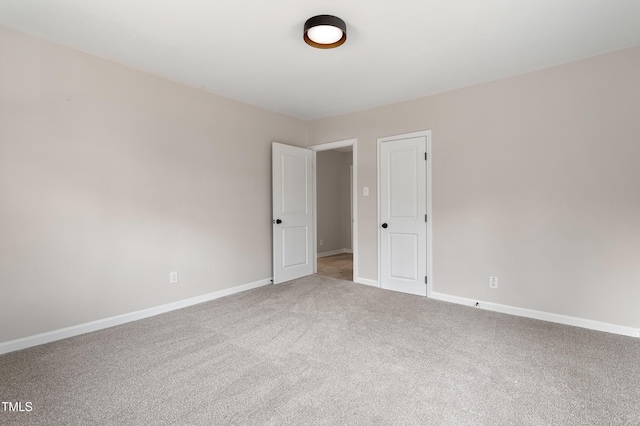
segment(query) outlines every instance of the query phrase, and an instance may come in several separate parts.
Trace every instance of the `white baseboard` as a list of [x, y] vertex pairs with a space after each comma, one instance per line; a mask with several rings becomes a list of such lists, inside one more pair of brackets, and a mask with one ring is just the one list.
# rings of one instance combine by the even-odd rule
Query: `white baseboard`
[[377, 280], [374, 280], [358, 277], [353, 281], [357, 283], [375, 287], [378, 288], [380, 288], [380, 286]]
[[345, 253], [352, 253], [352, 249], [341, 248], [343, 249], [339, 249], [320, 253], [317, 254], [317, 258], [327, 257], [330, 256]]
[[462, 297], [449, 295], [435, 292], [431, 292], [431, 298], [439, 300], [501, 313], [568, 325], [616, 334], [634, 337], [640, 337], [640, 329], [569, 316], [522, 308], [488, 302], [484, 302]]
[[260, 287], [272, 283], [272, 279], [268, 278], [250, 283], [187, 299], [155, 307], [107, 318], [52, 331], [10, 341], [0, 343], [0, 355], [11, 352], [71, 337], [108, 328], [130, 322], [150, 317], [212, 300]]

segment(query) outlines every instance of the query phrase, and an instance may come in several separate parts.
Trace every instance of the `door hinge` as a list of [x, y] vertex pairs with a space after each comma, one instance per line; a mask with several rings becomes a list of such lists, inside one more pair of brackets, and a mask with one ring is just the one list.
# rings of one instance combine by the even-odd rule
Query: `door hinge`
[[425, 153], [424, 157], [426, 162], [427, 159], [427, 154], [425, 151]]
[[428, 284], [428, 278], [429, 277], [425, 276], [425, 284]]
[[425, 222], [429, 221], [428, 220], [427, 214], [425, 214]]

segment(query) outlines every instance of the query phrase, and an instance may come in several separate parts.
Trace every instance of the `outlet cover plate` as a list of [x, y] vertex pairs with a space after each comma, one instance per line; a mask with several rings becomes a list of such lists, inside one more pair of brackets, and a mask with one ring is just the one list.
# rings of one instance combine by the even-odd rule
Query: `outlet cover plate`
[[498, 278], [496, 277], [490, 277], [490, 280], [489, 287], [493, 289], [498, 289]]

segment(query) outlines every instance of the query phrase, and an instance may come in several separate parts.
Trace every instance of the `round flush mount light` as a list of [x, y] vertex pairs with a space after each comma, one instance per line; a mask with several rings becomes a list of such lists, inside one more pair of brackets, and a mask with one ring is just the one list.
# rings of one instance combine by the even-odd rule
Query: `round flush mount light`
[[313, 47], [323, 49], [329, 49], [337, 47], [343, 44], [346, 40], [346, 23], [341, 19], [331, 15], [318, 15], [307, 20], [304, 26], [304, 39], [307, 44]]

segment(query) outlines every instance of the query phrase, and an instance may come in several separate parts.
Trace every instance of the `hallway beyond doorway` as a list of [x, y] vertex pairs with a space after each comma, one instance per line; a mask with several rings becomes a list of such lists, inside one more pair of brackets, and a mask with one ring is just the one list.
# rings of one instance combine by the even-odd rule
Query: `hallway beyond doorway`
[[353, 253], [342, 253], [340, 254], [318, 258], [317, 263], [317, 274], [331, 277], [343, 280], [353, 281]]

